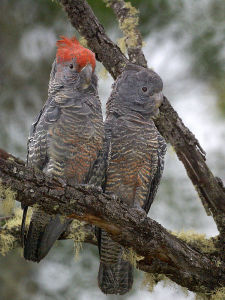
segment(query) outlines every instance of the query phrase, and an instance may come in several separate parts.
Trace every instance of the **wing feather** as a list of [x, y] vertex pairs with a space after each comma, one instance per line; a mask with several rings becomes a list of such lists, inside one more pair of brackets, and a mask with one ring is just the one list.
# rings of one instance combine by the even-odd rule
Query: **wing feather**
[[158, 151], [158, 161], [157, 170], [155, 174], [150, 183], [149, 189], [149, 193], [147, 194], [146, 201], [143, 207], [147, 214], [150, 209], [151, 205], [152, 204], [158, 189], [159, 184], [161, 179], [164, 168], [164, 159], [166, 151], [166, 144], [164, 139], [158, 132], [158, 146], [159, 144]]

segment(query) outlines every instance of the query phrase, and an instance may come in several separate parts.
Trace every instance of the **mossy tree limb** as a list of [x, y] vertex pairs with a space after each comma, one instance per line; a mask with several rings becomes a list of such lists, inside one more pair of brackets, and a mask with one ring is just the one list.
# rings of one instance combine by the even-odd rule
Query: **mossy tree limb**
[[127, 248], [131, 248], [139, 256], [144, 257], [136, 263], [141, 270], [152, 273], [159, 273], [164, 274], [170, 279], [194, 292], [209, 293], [221, 287], [225, 281], [225, 265], [224, 258], [220, 252], [216, 252], [215, 256], [197, 250], [189, 244], [170, 233], [155, 221], [145, 216], [138, 211], [128, 207], [118, 199], [113, 199], [97, 190], [93, 188], [86, 188], [82, 186], [78, 186], [74, 187], [70, 186], [62, 187], [60, 183], [48, 177], [41, 171], [26, 167], [15, 159], [9, 159], [11, 156], [0, 150], [0, 178], [4, 186], [16, 193], [16, 199], [25, 205], [31, 206], [36, 204], [48, 214], [60, 214], [64, 216], [80, 220], [102, 228], [108, 232], [114, 240]]

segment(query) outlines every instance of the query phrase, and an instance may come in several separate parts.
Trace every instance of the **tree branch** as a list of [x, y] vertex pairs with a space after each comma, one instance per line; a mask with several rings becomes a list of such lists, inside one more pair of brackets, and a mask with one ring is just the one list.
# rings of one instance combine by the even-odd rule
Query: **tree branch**
[[162, 273], [177, 283], [195, 292], [210, 292], [215, 289], [221, 287], [225, 280], [224, 267], [225, 265], [220, 256], [213, 256], [197, 250], [181, 240], [177, 238], [155, 221], [142, 215], [135, 208], [130, 208], [119, 200], [112, 199], [108, 196], [93, 188], [89, 188], [82, 186], [73, 187], [68, 185], [64, 188], [60, 183], [48, 177], [40, 171], [25, 167], [23, 163], [12, 156], [1, 150], [0, 153], [0, 178], [3, 186], [8, 187], [16, 193], [16, 199], [25, 205], [31, 206], [36, 204], [47, 213], [52, 214], [59, 214], [86, 222], [104, 229], [111, 235], [112, 239], [116, 241], [125, 247], [131, 248], [139, 255], [144, 257], [137, 265], [142, 270], [150, 272]]
[[[174, 148], [178, 157], [183, 163], [188, 175], [196, 189], [208, 214], [212, 213], [218, 229], [220, 231], [222, 240], [225, 241], [225, 207], [224, 203], [225, 195], [225, 191], [218, 180], [214, 176], [208, 167], [205, 161], [205, 153], [197, 140], [187, 127], [183, 123], [183, 122], [165, 96], [163, 105], [160, 108], [160, 116], [155, 122], [158, 129], [165, 138]], [[88, 4], [85, 0], [60, 0], [65, 9], [72, 24], [87, 41], [89, 46], [96, 54], [97, 59], [101, 62], [113, 77], [115, 79], [120, 75], [128, 61], [117, 46], [107, 36], [102, 25], [101, 25]], [[112, 3], [121, 3], [121, 1], [112, 0]], [[118, 10], [118, 18], [120, 15]]]

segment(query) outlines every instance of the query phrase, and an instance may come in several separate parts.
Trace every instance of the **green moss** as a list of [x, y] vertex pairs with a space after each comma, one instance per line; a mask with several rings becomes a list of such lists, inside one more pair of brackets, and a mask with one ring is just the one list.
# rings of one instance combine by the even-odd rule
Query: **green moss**
[[171, 282], [165, 275], [161, 274], [154, 274], [150, 273], [146, 273], [145, 272], [143, 281], [141, 285], [147, 287], [150, 292], [152, 292], [157, 284], [159, 282], [163, 280], [166, 286], [170, 281], [171, 284]]
[[53, 207], [54, 210], [58, 210], [59, 206], [58, 204]]
[[[150, 293], [151, 292], [152, 292], [157, 284], [162, 281], [164, 287], [167, 286], [175, 286], [175, 283], [166, 276], [167, 275], [161, 274], [154, 274], [146, 273], [145, 272], [144, 277], [142, 284], [143, 287], [147, 287]], [[184, 287], [180, 286], [185, 296], [188, 296], [188, 289]]]
[[[6, 222], [3, 228], [5, 228], [9, 230], [13, 229], [14, 227], [15, 229], [20, 227], [21, 225], [22, 216], [23, 212], [22, 209], [18, 208], [14, 210], [14, 216], [8, 220]], [[26, 221], [30, 221], [29, 218], [30, 220], [30, 215], [28, 212]]]
[[224, 300], [225, 298], [225, 287], [215, 290], [215, 294], [214, 292], [211, 296], [211, 300]]
[[9, 188], [4, 187], [4, 184], [3, 186], [1, 182], [0, 185], [0, 198], [2, 198], [2, 200], [0, 206], [0, 211], [5, 215], [13, 214], [12, 213], [15, 203], [16, 195], [16, 192], [13, 191]]
[[223, 287], [218, 289], [217, 289], [210, 294], [208, 293], [209, 294], [200, 293], [196, 293], [195, 300], [224, 300], [225, 298], [225, 287]]
[[117, 43], [120, 49], [123, 54], [126, 54], [126, 47], [125, 38], [123, 37], [119, 39], [118, 38]]
[[183, 240], [194, 247], [195, 247], [201, 250], [201, 252], [206, 253], [212, 253], [216, 251], [216, 249], [212, 237], [211, 239], [207, 239], [205, 235], [206, 234], [199, 234], [192, 230], [188, 230], [190, 231], [172, 232], [170, 232], [174, 235], [179, 238]]
[[[10, 251], [13, 247], [14, 243], [16, 240], [16, 239], [13, 235], [9, 234], [5, 234], [3, 230], [1, 233], [0, 231], [0, 254], [2, 255], [6, 255], [6, 253]], [[7, 220], [4, 226], [3, 225], [3, 229], [13, 230], [14, 229], [18, 231], [20, 229], [22, 217], [22, 209], [18, 208], [14, 210], [14, 215], [11, 219]], [[28, 210], [26, 221], [26, 224], [29, 224], [31, 216], [31, 214]]]
[[75, 258], [75, 260], [77, 260], [79, 256], [79, 253], [82, 248], [82, 246], [86, 236], [86, 233], [84, 229], [85, 222], [82, 222], [78, 220], [75, 220], [71, 223], [70, 228], [70, 233], [68, 236], [68, 238], [70, 238], [74, 240]]
[[14, 236], [10, 234], [6, 234], [0, 233], [0, 254], [4, 256], [13, 248], [13, 245], [15, 241], [15, 237]]
[[196, 293], [195, 298], [195, 300], [209, 300], [210, 299], [210, 295], [209, 295], [202, 293]]
[[82, 46], [86, 48], [88, 48], [87, 40], [83, 37], [81, 37], [79, 41]]
[[135, 251], [131, 248], [127, 249], [124, 249], [123, 255], [123, 259], [129, 261], [131, 264], [132, 265], [136, 268], [137, 262], [143, 259], [144, 257], [137, 255]]
[[14, 162], [16, 160], [11, 156], [10, 156], [6, 159], [9, 161], [10, 161]]
[[130, 2], [126, 2], [124, 5], [125, 8], [129, 10], [127, 16], [127, 17], [122, 20], [119, 21], [119, 26], [123, 33], [125, 37], [127, 47], [131, 48], [134, 47], [134, 48], [138, 46], [138, 37], [136, 33], [136, 29], [138, 25], [139, 21], [139, 19], [138, 14], [139, 14], [138, 10], [134, 7], [132, 6]]
[[[139, 21], [139, 12], [136, 8], [132, 6], [130, 2], [126, 2], [124, 3], [124, 7], [128, 10], [126, 18], [124, 18], [121, 20], [119, 20], [119, 26], [125, 37], [125, 38], [120, 39], [120, 42], [121, 44], [123, 39], [125, 40], [122, 42], [126, 41], [126, 46], [130, 48], [134, 48], [138, 46], [138, 37], [136, 31]], [[107, 7], [110, 7], [112, 3], [111, 2], [110, 0], [103, 0], [106, 4]], [[119, 46], [124, 54], [125, 53], [124, 48], [124, 46], [121, 47], [120, 43], [119, 45]]]

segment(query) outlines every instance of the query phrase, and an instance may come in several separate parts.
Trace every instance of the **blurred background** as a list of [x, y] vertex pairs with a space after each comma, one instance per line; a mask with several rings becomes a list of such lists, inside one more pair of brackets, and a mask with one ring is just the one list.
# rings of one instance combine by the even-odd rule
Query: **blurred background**
[[[214, 174], [224, 179], [224, 168], [225, 154], [223, 150], [225, 134], [224, 130], [225, 94], [225, 71], [224, 67], [225, 57], [225, 0], [174, 1], [164, 0], [138, 0], [130, 2], [140, 10], [140, 27], [145, 43], [144, 51], [149, 64], [164, 80], [164, 92], [186, 124], [195, 135], [207, 154], [207, 162]], [[45, 0], [0, 0], [0, 147], [23, 159], [26, 159], [26, 146], [29, 129], [34, 118], [46, 101], [49, 75], [55, 54], [55, 44], [60, 35], [72, 36], [77, 34], [70, 24], [63, 10], [57, 1]], [[97, 287], [98, 257], [96, 246], [84, 245], [77, 262], [75, 261], [73, 241], [61, 241], [56, 244], [47, 257], [39, 264], [26, 262], [21, 256], [21, 249], [13, 250], [4, 257], [0, 256], [0, 298], [6, 300], [43, 300], [128, 299], [168, 299], [194, 299], [195, 295], [191, 293], [186, 294], [175, 284], [166, 285], [160, 282], [151, 294], [142, 284], [143, 273], [136, 271], [134, 288], [127, 296], [104, 296]], [[156, 198], [149, 215], [170, 230], [177, 231], [192, 229], [209, 237], [218, 233], [211, 217], [207, 217], [198, 196], [188, 178], [182, 164], [178, 160], [172, 148], [168, 144], [164, 175]], [[112, 11], [101, 1], [89, 1], [96, 14], [104, 25], [109, 36], [116, 42], [122, 35], [118, 28]], [[108, 76], [99, 76], [99, 90], [104, 112], [106, 102], [111, 90], [112, 78]], [[98, 63], [97, 74], [104, 74], [103, 66]]]

